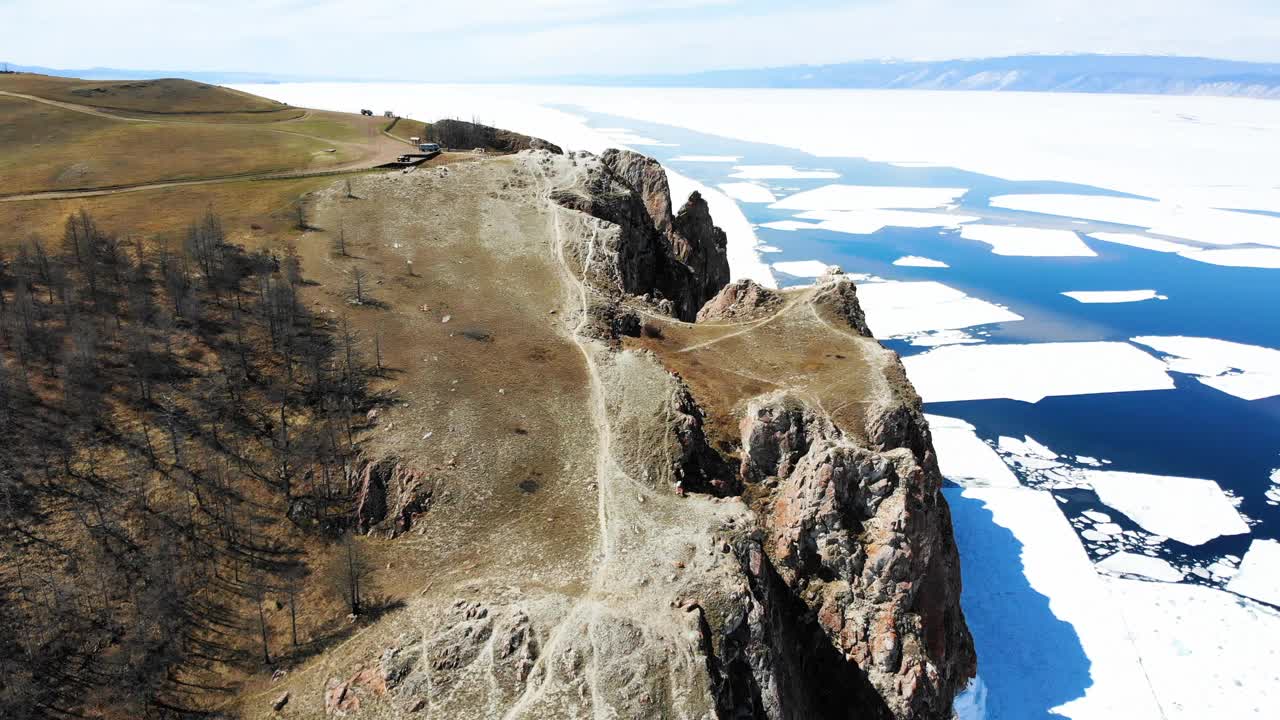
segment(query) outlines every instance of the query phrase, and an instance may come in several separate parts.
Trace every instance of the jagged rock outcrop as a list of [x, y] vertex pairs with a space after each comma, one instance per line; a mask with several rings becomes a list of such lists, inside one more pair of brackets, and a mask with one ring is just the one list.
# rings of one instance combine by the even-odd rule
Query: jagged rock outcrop
[[580, 185], [559, 190], [551, 195], [555, 201], [609, 223], [608, 235], [599, 238], [599, 249], [612, 284], [627, 295], [648, 296], [656, 303], [669, 300], [671, 313], [683, 320], [694, 321], [700, 308], [729, 281], [725, 233], [713, 224], [706, 201], [695, 191], [674, 216], [666, 173], [657, 161], [630, 151], [611, 149], [598, 156], [580, 155], [586, 177]]
[[434, 491], [434, 484], [426, 474], [393, 458], [385, 458], [362, 463], [350, 485], [355, 488], [353, 513], [355, 529], [360, 532], [378, 534], [388, 537], [395, 537], [411, 530], [419, 516], [429, 509]]
[[[826, 417], [783, 393], [754, 401], [743, 424], [743, 478], [767, 487], [758, 503], [764, 535], [763, 549], [785, 585], [815, 617], [826, 638], [846, 660], [854, 684], [865, 679], [893, 718], [947, 718], [952, 700], [973, 674], [976, 662], [971, 638], [960, 610], [960, 582], [958, 554], [926, 427], [918, 414], [897, 409], [872, 424], [893, 430], [880, 433], [885, 448], [861, 447]], [[924, 445], [925, 455], [916, 455], [911, 444]]]
[[697, 322], [734, 321], [747, 321], [766, 317], [780, 309], [783, 303], [782, 293], [764, 287], [749, 279], [743, 279], [727, 285], [701, 308], [697, 315]]

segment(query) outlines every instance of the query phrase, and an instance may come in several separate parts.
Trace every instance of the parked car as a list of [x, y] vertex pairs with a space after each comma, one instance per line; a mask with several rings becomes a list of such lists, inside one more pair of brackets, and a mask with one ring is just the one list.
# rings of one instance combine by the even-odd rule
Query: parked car
[[440, 152], [441, 149], [438, 143], [422, 143], [417, 146], [421, 152], [427, 153], [436, 152]]

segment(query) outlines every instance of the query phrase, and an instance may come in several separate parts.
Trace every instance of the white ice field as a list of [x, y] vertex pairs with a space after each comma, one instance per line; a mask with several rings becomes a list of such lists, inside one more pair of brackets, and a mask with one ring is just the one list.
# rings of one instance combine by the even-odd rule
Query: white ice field
[[[659, 142], [623, 127], [596, 129], [561, 106], [795, 149], [820, 157], [859, 157], [906, 167], [951, 167], [1012, 180], [1047, 180], [1107, 187], [1131, 198], [1029, 193], [993, 198], [990, 213], [955, 208], [964, 188], [859, 188], [827, 168], [753, 164], [751, 158], [689, 151], [671, 161], [725, 167], [725, 185], [710, 187], [671, 173], [674, 194], [700, 189], [729, 238], [732, 274], [765, 283], [811, 281], [829, 267], [819, 257], [764, 263], [754, 229], [737, 202], [765, 204], [790, 216], [764, 224], [769, 229], [866, 235], [887, 227], [941, 228], [998, 253], [1049, 262], [1090, 262], [1091, 244], [1107, 243], [1224, 267], [1280, 269], [1280, 217], [1240, 211], [1280, 211], [1280, 102], [1230, 98], [891, 91], [666, 89], [370, 84], [280, 84], [240, 88], [299, 105], [349, 111], [374, 105], [420, 119], [474, 117], [583, 151], [630, 143], [641, 152]], [[1031, 438], [981, 438], [966, 421], [933, 416], [931, 423], [942, 472], [959, 487], [949, 490], [965, 581], [964, 606], [979, 650], [985, 715], [992, 720], [1272, 718], [1280, 704], [1280, 614], [1272, 607], [1280, 603], [1280, 543], [1255, 538], [1244, 557], [1225, 557], [1207, 566], [1169, 562], [1155, 551], [1176, 537], [1190, 542], [1250, 531], [1230, 496], [1208, 480], [1117, 473], [1102, 459], [1071, 456], [1071, 448], [1048, 448]], [[907, 372], [927, 402], [1009, 398], [1033, 403], [1053, 395], [1170, 390], [1174, 372], [1188, 373], [1211, 389], [1250, 401], [1280, 394], [1280, 351], [1211, 338], [1145, 337], [1104, 342], [989, 342], [986, 327], [1017, 322], [1026, 312], [939, 282], [859, 282], [859, 292], [876, 333], [933, 348], [906, 359]], [[1128, 301], [1151, 307], [1158, 292], [1083, 284], [1052, 289], [1080, 302]], [[1093, 490], [1110, 509], [1068, 516], [1052, 492]], [[924, 258], [903, 258], [900, 268], [937, 269]], [[795, 179], [827, 185], [794, 193], [786, 185]], [[1279, 469], [1270, 492], [1280, 504]]]

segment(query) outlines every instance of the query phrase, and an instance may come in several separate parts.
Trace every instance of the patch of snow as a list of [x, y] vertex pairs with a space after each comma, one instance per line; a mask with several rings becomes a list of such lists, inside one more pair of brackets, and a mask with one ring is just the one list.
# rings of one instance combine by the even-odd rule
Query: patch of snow
[[733, 281], [748, 278], [767, 288], [777, 288], [777, 282], [768, 265], [761, 258], [760, 243], [751, 224], [735, 201], [717, 190], [706, 186], [668, 168], [666, 172], [674, 207], [678, 208], [691, 193], [696, 191], [701, 194], [718, 226], [727, 234], [727, 255]]
[[772, 205], [771, 209], [848, 211], [891, 209], [929, 209], [946, 207], [968, 192], [961, 188], [870, 186], [832, 184], [788, 196]]
[[1081, 303], [1090, 304], [1102, 304], [1136, 302], [1155, 299], [1166, 300], [1168, 296], [1160, 295], [1154, 290], [1133, 290], [1129, 291], [1069, 291], [1060, 293]]
[[876, 336], [882, 339], [900, 337], [929, 331], [958, 329], [993, 323], [1019, 321], [1022, 317], [1000, 306], [970, 296], [946, 285], [932, 281], [916, 282], [898, 282], [894, 281], [861, 285], [858, 289], [859, 302], [866, 314], [868, 324]]
[[986, 706], [987, 696], [987, 689], [980, 674], [972, 678], [966, 686], [955, 698], [953, 704], [953, 720], [986, 720], [987, 716]]
[[1121, 551], [1111, 555], [1096, 564], [1097, 567], [1111, 574], [1120, 575], [1133, 575], [1164, 582], [1178, 582], [1184, 579], [1185, 575], [1165, 560], [1137, 554], [1125, 551]]
[[710, 163], [734, 163], [741, 160], [741, 156], [701, 155], [681, 155], [670, 159], [670, 162], [687, 162]]
[[1280, 218], [1263, 215], [1225, 210], [1173, 201], [1161, 201], [1093, 195], [1046, 195], [1009, 195], [993, 197], [990, 202], [993, 207], [1102, 221], [1147, 228], [1152, 233], [1212, 245], [1234, 245], [1248, 243], [1280, 247]]
[[1070, 342], [1064, 343], [954, 345], [903, 358], [909, 378], [925, 402], [938, 402], [1004, 398], [1034, 403], [1048, 396], [1057, 396], [1173, 389], [1174, 383], [1162, 362], [1126, 342]]
[[948, 264], [944, 262], [925, 257], [917, 256], [903, 256], [894, 261], [892, 265], [910, 267], [937, 268], [949, 268]]
[[[1141, 658], [1146, 677], [1163, 710], [1159, 715], [1118, 714], [1109, 717], [1159, 717], [1174, 720], [1203, 720], [1207, 718], [1274, 718], [1280, 681], [1280, 613], [1214, 588], [1185, 584], [1172, 584], [1103, 577], [1099, 579], [1110, 591], [1110, 609], [1123, 621], [1125, 635]], [[1148, 683], [1142, 683], [1144, 696]]]
[[1275, 540], [1254, 539], [1251, 543], [1236, 574], [1226, 587], [1229, 591], [1280, 607], [1280, 543]]
[[771, 264], [774, 270], [794, 277], [815, 278], [823, 276], [831, 266], [820, 261], [814, 260], [805, 260], [803, 261], [782, 261]]
[[1074, 231], [1033, 228], [1017, 226], [1001, 226], [978, 224], [966, 224], [960, 227], [961, 238], [978, 241], [991, 245], [993, 254], [1008, 256], [1058, 257], [1093, 257], [1097, 255]]
[[1198, 376], [1199, 381], [1222, 392], [1247, 400], [1255, 400], [1280, 395], [1280, 350], [1210, 338], [1175, 336], [1143, 336], [1132, 338], [1133, 342], [1152, 348], [1167, 357], [1165, 361], [1170, 370]]
[[1222, 249], [1195, 251], [1187, 251], [1180, 253], [1182, 257], [1193, 260], [1221, 266], [1272, 269], [1280, 269], [1280, 249], [1258, 248], [1229, 248]]
[[976, 337], [964, 331], [963, 330], [940, 330], [913, 334], [906, 338], [911, 345], [923, 347], [937, 347], [958, 344], [975, 344], [985, 342], [982, 338]]
[[840, 177], [839, 173], [827, 170], [800, 170], [788, 165], [734, 165], [735, 172], [729, 177], [745, 179], [834, 179]]
[[985, 442], [977, 436], [975, 427], [964, 420], [936, 415], [926, 415], [941, 471], [944, 477], [964, 487], [1020, 487], [1017, 479], [995, 451]]
[[1221, 536], [1249, 533], [1249, 528], [1231, 501], [1216, 482], [1210, 480], [1115, 471], [1081, 470], [1080, 474], [1095, 491], [1102, 503], [1124, 514], [1148, 531], [1171, 538], [1185, 544], [1197, 546]]
[[738, 183], [724, 183], [717, 185], [725, 194], [740, 202], [755, 203], [771, 203], [776, 201], [774, 194], [766, 187], [750, 182], [740, 182]]

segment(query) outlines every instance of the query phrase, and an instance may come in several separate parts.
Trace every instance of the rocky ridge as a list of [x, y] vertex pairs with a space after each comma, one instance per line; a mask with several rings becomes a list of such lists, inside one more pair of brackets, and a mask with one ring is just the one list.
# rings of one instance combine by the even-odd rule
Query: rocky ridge
[[[581, 585], [529, 582], [541, 569], [493, 570], [434, 585], [409, 607], [390, 634], [320, 684], [312, 680], [282, 712], [287, 717], [302, 697], [322, 699], [325, 714], [382, 717], [890, 718], [897, 720], [949, 719], [953, 698], [974, 674], [976, 659], [960, 607], [959, 563], [927, 424], [896, 356], [870, 338], [853, 283], [838, 272], [803, 290], [771, 291], [748, 282], [729, 284], [724, 238], [696, 193], [674, 214], [662, 166], [633, 152], [611, 151], [599, 156], [528, 153], [509, 160], [508, 193], [493, 202], [545, 217], [545, 236], [528, 238], [526, 253], [544, 259], [549, 246], [564, 282], [565, 305], [554, 314], [586, 362], [595, 428], [582, 428], [580, 443], [594, 445], [594, 475], [575, 490], [595, 497], [598, 526], [588, 534], [592, 563]], [[390, 537], [437, 522], [433, 481], [413, 468], [421, 461], [400, 456], [372, 461], [359, 470], [362, 530]], [[856, 377], [854, 397], [805, 384], [816, 361], [834, 378]], [[755, 369], [733, 343], [766, 352], [771, 342], [788, 350]], [[711, 427], [710, 413], [737, 419], [736, 437]], [[810, 346], [814, 359], [790, 359], [791, 348]], [[748, 388], [718, 395], [716, 387]]]

